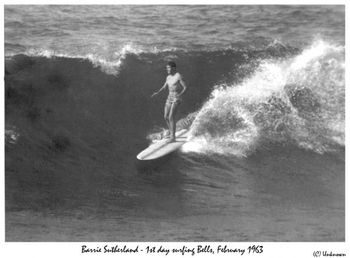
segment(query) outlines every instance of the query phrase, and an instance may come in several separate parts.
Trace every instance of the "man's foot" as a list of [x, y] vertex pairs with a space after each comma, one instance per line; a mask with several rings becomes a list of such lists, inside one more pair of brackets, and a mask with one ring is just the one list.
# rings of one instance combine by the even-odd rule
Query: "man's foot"
[[167, 130], [163, 133], [163, 138], [169, 138], [170, 136], [170, 132], [171, 131]]
[[167, 143], [176, 142], [176, 141], [175, 137], [170, 137], [167, 141]]

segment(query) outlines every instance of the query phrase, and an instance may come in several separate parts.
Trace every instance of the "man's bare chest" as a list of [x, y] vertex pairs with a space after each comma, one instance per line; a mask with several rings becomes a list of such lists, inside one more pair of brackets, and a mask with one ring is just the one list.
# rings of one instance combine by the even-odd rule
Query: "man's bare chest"
[[175, 76], [168, 76], [167, 81], [168, 85], [171, 86], [175, 85], [177, 84], [179, 80], [178, 76], [174, 75]]

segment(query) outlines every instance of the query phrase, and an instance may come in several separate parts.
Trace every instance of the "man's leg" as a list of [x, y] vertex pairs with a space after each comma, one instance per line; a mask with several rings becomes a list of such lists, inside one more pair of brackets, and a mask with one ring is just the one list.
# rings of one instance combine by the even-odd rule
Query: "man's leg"
[[165, 105], [164, 110], [164, 118], [168, 127], [168, 131], [166, 135], [165, 135], [166, 137], [170, 135], [170, 125], [169, 116], [171, 109], [171, 104], [169, 104], [168, 101]]
[[176, 120], [175, 118], [178, 108], [179, 102], [175, 101], [171, 106], [169, 116], [170, 132], [171, 132], [170, 141], [175, 141], [176, 124]]

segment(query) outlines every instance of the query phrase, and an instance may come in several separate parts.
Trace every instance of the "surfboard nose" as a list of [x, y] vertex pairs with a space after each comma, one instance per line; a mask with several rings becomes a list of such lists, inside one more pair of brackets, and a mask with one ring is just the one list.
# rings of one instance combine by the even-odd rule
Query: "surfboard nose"
[[177, 132], [176, 133], [176, 141], [172, 142], [169, 142], [168, 139], [164, 139], [156, 142], [152, 144], [147, 148], [137, 155], [137, 159], [140, 160], [151, 160], [158, 159], [171, 153], [179, 149], [183, 144], [187, 142], [188, 130], [184, 129]]

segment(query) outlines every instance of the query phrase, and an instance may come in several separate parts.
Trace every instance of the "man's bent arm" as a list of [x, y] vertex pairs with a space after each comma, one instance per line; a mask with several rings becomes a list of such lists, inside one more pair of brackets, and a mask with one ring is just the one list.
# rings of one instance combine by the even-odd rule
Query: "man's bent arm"
[[179, 79], [179, 83], [180, 83], [183, 89], [179, 95], [180, 96], [185, 92], [187, 88], [186, 84], [183, 79], [181, 75], [180, 75]]

